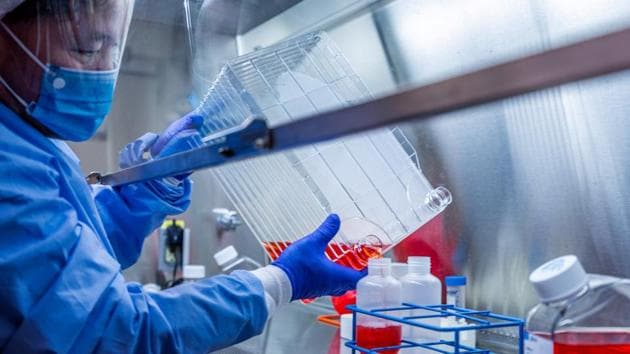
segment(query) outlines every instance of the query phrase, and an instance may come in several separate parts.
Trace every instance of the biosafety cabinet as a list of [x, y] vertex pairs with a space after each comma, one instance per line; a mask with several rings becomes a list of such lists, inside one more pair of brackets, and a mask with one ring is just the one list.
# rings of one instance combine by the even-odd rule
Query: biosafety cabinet
[[[353, 0], [216, 0], [148, 1], [136, 1], [136, 19], [131, 28], [114, 111], [98, 144], [107, 148], [109, 166], [112, 171], [119, 148], [148, 129], [156, 131], [193, 108], [203, 107], [214, 117], [205, 134], [235, 125], [253, 113], [266, 116], [271, 127], [401, 94], [398, 100], [374, 105], [373, 114], [410, 107], [406, 118], [419, 118], [324, 143], [290, 150], [262, 159], [253, 159], [194, 173], [193, 205], [184, 217], [191, 232], [190, 263], [206, 265], [209, 274], [221, 272], [211, 255], [228, 245], [264, 264], [266, 256], [262, 242], [290, 241], [306, 232], [329, 212], [343, 212], [358, 223], [349, 227], [370, 229], [369, 234], [383, 234], [382, 244], [393, 258], [402, 260], [411, 255], [432, 256], [435, 276], [467, 275], [467, 305], [523, 318], [537, 300], [527, 278], [530, 272], [550, 258], [575, 253], [589, 272], [630, 278], [630, 134], [630, 75], [627, 55], [617, 51], [625, 37], [601, 37], [630, 28], [630, 2], [618, 0], [391, 0], [387, 1]], [[328, 353], [336, 331], [315, 322], [317, 315], [331, 311], [324, 298], [312, 305], [291, 304], [274, 318], [263, 337], [229, 349], [224, 353]], [[453, 79], [465, 80], [467, 74], [599, 37], [608, 41], [558, 54], [556, 62], [520, 62], [530, 75], [523, 77], [513, 65], [479, 87], [460, 80], [425, 103], [436, 106], [434, 115], [404, 92]], [[128, 279], [152, 282], [158, 241], [149, 239], [140, 263], [126, 273]], [[212, 208], [235, 209], [245, 225], [218, 232]], [[500, 352], [511, 352], [511, 331], [486, 331], [477, 336]], [[475, 94], [478, 101], [449, 100]], [[279, 179], [285, 179], [291, 189], [275, 187]], [[595, 69], [582, 63], [602, 64]]]

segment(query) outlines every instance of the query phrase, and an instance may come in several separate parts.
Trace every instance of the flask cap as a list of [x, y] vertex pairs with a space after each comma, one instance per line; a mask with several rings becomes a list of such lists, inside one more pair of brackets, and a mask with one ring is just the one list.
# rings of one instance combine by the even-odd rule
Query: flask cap
[[552, 260], [540, 266], [531, 273], [529, 279], [542, 303], [560, 301], [570, 297], [578, 293], [587, 283], [587, 275], [578, 259], [575, 255], [566, 255]]

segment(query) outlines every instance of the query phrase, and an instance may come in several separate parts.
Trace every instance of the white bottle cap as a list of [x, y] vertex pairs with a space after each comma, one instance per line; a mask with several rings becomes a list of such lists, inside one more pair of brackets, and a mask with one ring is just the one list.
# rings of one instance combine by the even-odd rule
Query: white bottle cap
[[231, 245], [227, 247], [214, 254], [214, 258], [218, 265], [221, 267], [229, 263], [237, 258], [238, 258], [238, 253], [236, 249], [232, 246]]
[[205, 266], [203, 265], [185, 265], [183, 268], [183, 275], [184, 279], [201, 279], [205, 277]]
[[573, 255], [567, 255], [552, 260], [535, 269], [531, 274], [529, 278], [537, 293], [540, 300], [544, 303], [558, 301], [565, 299], [579, 292], [587, 283], [587, 275], [577, 257]]
[[351, 314], [344, 314], [340, 316], [340, 337], [344, 339], [348, 340], [352, 339], [352, 335], [353, 315]]

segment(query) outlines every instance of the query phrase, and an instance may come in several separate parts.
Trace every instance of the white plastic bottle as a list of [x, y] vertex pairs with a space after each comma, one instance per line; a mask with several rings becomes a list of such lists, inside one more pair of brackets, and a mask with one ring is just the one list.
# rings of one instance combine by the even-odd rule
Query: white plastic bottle
[[[388, 258], [380, 258], [368, 260], [368, 275], [360, 280], [357, 285], [357, 299], [356, 303], [357, 307], [368, 310], [383, 308], [400, 307], [402, 302], [402, 294], [400, 282], [391, 275], [391, 260]], [[359, 314], [357, 320], [357, 327], [356, 332], [358, 345], [369, 349], [399, 345], [402, 337], [402, 327], [400, 323], [390, 321], [372, 316]], [[399, 351], [384, 351], [383, 353], [393, 354]]]
[[205, 278], [206, 274], [205, 273], [205, 266], [203, 265], [185, 265], [183, 268], [183, 275], [184, 281], [185, 283], [190, 282], [194, 282], [199, 280]]
[[396, 278], [397, 280], [401, 281], [404, 276], [408, 274], [408, 267], [407, 263], [399, 262], [393, 262], [391, 266], [392, 270], [392, 276]]
[[[406, 275], [401, 278], [402, 292], [402, 298], [404, 303], [420, 305], [441, 305], [442, 289], [441, 281], [430, 273], [431, 265], [431, 261], [430, 257], [408, 257], [408, 271]], [[404, 326], [403, 333], [403, 338], [417, 342], [427, 342], [439, 339], [439, 332], [429, 330], [417, 327], [408, 326]], [[407, 314], [409, 316], [418, 316], [436, 314], [423, 310], [414, 310]], [[423, 323], [439, 327], [440, 323], [440, 318], [422, 319]], [[417, 350], [415, 352], [428, 352], [428, 351]]]
[[235, 270], [254, 270], [263, 266], [249, 257], [239, 257], [237, 250], [231, 245], [227, 247], [214, 254], [214, 258], [217, 263], [224, 273], [229, 273]]
[[345, 345], [348, 341], [352, 340], [352, 327], [353, 323], [352, 319], [352, 314], [341, 314], [340, 317], [340, 329], [339, 354], [352, 354], [353, 350]]
[[587, 274], [576, 256], [569, 255], [554, 259], [542, 265], [531, 273], [530, 280], [538, 295], [541, 303], [532, 309], [528, 315], [526, 328], [528, 333], [525, 345], [525, 354], [536, 354], [603, 353], [630, 353], [630, 280], [594, 274]]
[[401, 278], [403, 302], [413, 303], [420, 305], [437, 305], [441, 304], [442, 290], [442, 285], [441, 281], [430, 273], [431, 267], [431, 261], [430, 257], [408, 257], [408, 270], [406, 275]]

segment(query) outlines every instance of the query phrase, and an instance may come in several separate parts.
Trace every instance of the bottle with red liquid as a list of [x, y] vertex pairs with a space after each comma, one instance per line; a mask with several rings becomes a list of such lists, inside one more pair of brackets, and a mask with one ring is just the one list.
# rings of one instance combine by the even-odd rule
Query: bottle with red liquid
[[587, 274], [576, 256], [569, 255], [557, 258], [540, 266], [530, 275], [530, 279], [541, 301], [528, 315], [527, 324], [528, 333], [525, 345], [525, 353], [530, 354], [623, 354], [630, 354], [630, 280], [594, 274]]
[[[402, 296], [401, 283], [391, 275], [391, 260], [388, 257], [368, 260], [368, 275], [360, 280], [357, 285], [357, 307], [369, 310], [380, 308], [399, 307], [402, 303]], [[367, 315], [357, 314], [357, 320], [356, 337], [357, 345], [367, 349], [372, 349], [400, 345], [402, 337], [402, 324]], [[379, 352], [385, 354], [396, 354], [400, 351], [396, 349], [392, 350], [384, 350]]]

